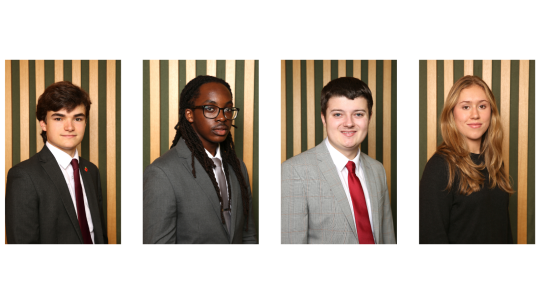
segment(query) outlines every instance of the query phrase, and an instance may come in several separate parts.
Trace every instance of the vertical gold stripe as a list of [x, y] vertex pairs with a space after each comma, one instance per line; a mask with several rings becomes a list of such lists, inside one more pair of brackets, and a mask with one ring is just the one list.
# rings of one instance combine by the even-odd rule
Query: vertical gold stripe
[[[236, 72], [235, 68], [236, 64], [235, 60], [226, 60], [226, 72], [225, 81], [230, 85], [233, 97], [233, 101], [236, 97], [235, 92], [235, 72]], [[234, 128], [231, 128], [230, 132], [233, 139], [234, 141], [235, 135]]]
[[315, 148], [315, 104], [314, 79], [314, 60], [306, 60], [306, 95], [307, 105], [306, 109], [307, 115], [307, 123], [306, 121], [307, 129], [307, 149]]
[[517, 215], [518, 219], [517, 224], [517, 244], [527, 244], [527, 187], [528, 146], [528, 114], [529, 98], [528, 94], [529, 90], [529, 60], [520, 60], [519, 81], [519, 104], [518, 149], [518, 187], [517, 191], [518, 197]]
[[171, 144], [176, 134], [176, 130], [174, 128], [178, 122], [179, 118], [179, 60], [169, 60], [169, 143]]
[[150, 163], [160, 156], [160, 60], [150, 60], [150, 128]]
[[301, 154], [301, 128], [302, 124], [301, 109], [301, 64], [300, 60], [293, 60], [293, 123], [293, 155]]
[[500, 103], [501, 107], [500, 111], [502, 128], [503, 130], [503, 158], [506, 174], [509, 175], [509, 140], [510, 132], [509, 134], [510, 116], [510, 60], [501, 60], [501, 98]]
[[376, 60], [368, 60], [368, 83], [369, 81], [368, 87], [371, 89], [373, 101], [373, 105], [371, 118], [369, 123], [368, 132], [368, 155], [374, 159], [376, 159], [376, 115], [377, 111], [376, 102], [376, 91], [377, 86], [376, 77]]
[[361, 79], [361, 60], [354, 60], [353, 63], [353, 77], [358, 78], [356, 79]]
[[444, 94], [443, 99], [445, 103], [447, 98], [447, 97], [450, 90], [453, 85], [454, 81], [453, 80], [453, 60], [444, 60]]
[[196, 77], [196, 60], [186, 60], [186, 85], [190, 81]]
[[98, 60], [89, 60], [89, 93], [92, 104], [90, 111], [90, 118], [89, 143], [90, 147], [89, 152], [90, 153], [89, 158], [92, 163], [99, 167], [99, 116], [98, 118], [99, 111], [98, 111], [100, 104], [98, 86], [99, 81], [98, 66]]
[[207, 75], [216, 76], [217, 64], [217, 60], [207, 60]]
[[426, 161], [428, 161], [435, 152], [436, 151], [437, 137], [437, 60], [428, 60], [427, 63], [427, 157]]
[[254, 116], [254, 100], [255, 60], [245, 60], [244, 77], [244, 128], [243, 159], [248, 173], [251, 189], [253, 186], [253, 142], [254, 138], [253, 134]]
[[338, 60], [338, 77], [345, 77], [346, 75], [346, 60]]
[[391, 157], [391, 114], [392, 110], [391, 104], [392, 74], [392, 64], [391, 60], [384, 60], [383, 67], [383, 165], [385, 169], [386, 173], [387, 182], [389, 197], [391, 202]]
[[482, 77], [485, 83], [488, 85], [491, 90], [492, 88], [492, 60], [483, 60], [483, 67], [482, 72], [483, 76]]
[[[464, 60], [464, 76], [470, 75], [474, 75], [474, 61], [472, 60]], [[446, 65], [445, 67], [445, 72], [446, 70]]]
[[[36, 106], [40, 96], [42, 95], [45, 89], [45, 77], [44, 60], [36, 60], [35, 65], [36, 63]], [[43, 138], [42, 140], [41, 134], [42, 130], [39, 121], [36, 121], [36, 150], [37, 152], [41, 151], [44, 145]]]
[[107, 126], [107, 137], [106, 139], [107, 147], [107, 218], [108, 236], [109, 244], [117, 244], [116, 219], [117, 218], [116, 211], [116, 118], [116, 60], [107, 60], [107, 88], [106, 92]]
[[[323, 60], [323, 87], [327, 85], [331, 80], [331, 61], [329, 60]], [[326, 128], [323, 124], [323, 138], [326, 138], [327, 136]]]
[[12, 158], [12, 100], [12, 77], [11, 73], [12, 67], [12, 60], [5, 60], [5, 180], [7, 183], [7, 175], [9, 170], [12, 166], [13, 159]]
[[286, 136], [286, 94], [286, 64], [284, 59], [281, 62], [281, 162], [283, 163], [286, 159], [286, 141], [287, 143]]
[[54, 69], [55, 67], [54, 76], [54, 81], [56, 82], [63, 81], [64, 76], [63, 73], [63, 60], [55, 60], [54, 63]]
[[29, 158], [29, 146], [30, 142], [29, 133], [29, 70], [29, 64], [28, 60], [20, 60], [20, 160], [21, 162]]
[[[77, 86], [81, 87], [81, 60], [73, 60], [72, 63], [72, 83]], [[79, 156], [82, 156], [81, 152], [81, 143], [79, 143], [77, 147], [78, 152]]]

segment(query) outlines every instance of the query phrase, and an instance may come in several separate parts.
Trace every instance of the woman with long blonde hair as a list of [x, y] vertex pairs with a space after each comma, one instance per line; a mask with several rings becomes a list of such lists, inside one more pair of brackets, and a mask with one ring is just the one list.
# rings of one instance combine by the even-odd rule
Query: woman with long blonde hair
[[447, 97], [440, 119], [443, 142], [438, 147], [436, 152], [427, 163], [423, 173], [420, 185], [420, 244], [430, 244], [456, 243], [461, 244], [482, 244], [513, 243], [508, 211], [509, 195], [514, 192], [504, 167], [502, 151], [503, 132], [500, 117], [493, 93], [483, 80], [475, 76], [464, 76], [453, 85]]

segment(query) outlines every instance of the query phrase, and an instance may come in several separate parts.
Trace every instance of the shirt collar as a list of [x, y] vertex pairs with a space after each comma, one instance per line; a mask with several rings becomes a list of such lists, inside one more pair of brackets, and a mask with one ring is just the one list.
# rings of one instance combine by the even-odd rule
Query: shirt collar
[[71, 165], [71, 160], [76, 158], [79, 162], [79, 158], [77, 149], [75, 149], [75, 154], [73, 158], [68, 154], [56, 147], [51, 144], [47, 141], [46, 144], [49, 149], [55, 158], [58, 164], [65, 170], [66, 170], [69, 165]]
[[358, 149], [358, 153], [357, 154], [353, 160], [350, 160], [330, 144], [328, 138], [326, 138], [325, 141], [326, 146], [335, 165], [338, 170], [341, 171], [345, 168], [346, 164], [350, 161], [354, 161], [356, 168], [359, 168], [361, 160], [360, 159], [360, 149]]
[[218, 158], [221, 162], [222, 160], [222, 158], [220, 152], [220, 146], [218, 143], [218, 146], [216, 150], [216, 155], [214, 156], [209, 152], [205, 149], [205, 151], [210, 159], [214, 158]]

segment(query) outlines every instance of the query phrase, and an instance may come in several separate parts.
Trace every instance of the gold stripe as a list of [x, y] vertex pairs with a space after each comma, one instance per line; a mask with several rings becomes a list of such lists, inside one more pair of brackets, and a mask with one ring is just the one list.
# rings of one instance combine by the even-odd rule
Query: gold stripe
[[29, 133], [29, 71], [29, 64], [28, 60], [20, 60], [20, 126], [20, 160], [21, 162], [29, 158], [29, 146], [30, 142]]
[[207, 75], [216, 76], [217, 64], [217, 60], [207, 60]]
[[[35, 65], [36, 63], [36, 106], [40, 96], [42, 95], [45, 89], [45, 77], [44, 60], [36, 60]], [[41, 151], [44, 145], [43, 140], [41, 136], [42, 129], [38, 120], [36, 123], [36, 150], [37, 152]]]
[[[72, 63], [72, 83], [77, 86], [81, 87], [81, 60], [73, 60]], [[81, 147], [81, 143], [79, 143], [77, 147], [78, 152], [79, 156], [82, 156], [81, 151], [82, 153]]]
[[307, 105], [306, 109], [307, 115], [307, 149], [315, 148], [315, 104], [314, 79], [314, 60], [306, 60], [306, 95]]
[[150, 60], [150, 161], [151, 163], [160, 156], [160, 60]]
[[444, 94], [443, 98], [445, 103], [447, 98], [450, 90], [453, 85], [454, 81], [453, 80], [453, 60], [444, 60]]
[[392, 64], [391, 60], [384, 60], [383, 67], [383, 165], [385, 169], [386, 173], [387, 184], [389, 196], [390, 202], [391, 200], [391, 154], [391, 114], [392, 110], [391, 103], [392, 75]]
[[491, 90], [492, 88], [492, 60], [483, 60], [483, 75], [482, 77], [484, 81], [489, 87]]
[[346, 60], [338, 60], [338, 77], [346, 77]]
[[106, 91], [107, 127], [107, 135], [106, 139], [107, 149], [107, 154], [106, 158], [107, 164], [107, 229], [109, 244], [116, 244], [117, 240], [116, 221], [117, 217], [116, 210], [116, 68], [116, 60], [107, 60], [107, 87]]
[[254, 138], [253, 134], [254, 118], [254, 100], [255, 60], [245, 60], [244, 77], [244, 133], [243, 154], [243, 158], [248, 174], [251, 188], [253, 187], [252, 183], [253, 179], [253, 142]]
[[281, 162], [284, 162], [286, 159], [286, 69], [286, 63], [284, 59], [281, 62]]
[[528, 143], [528, 112], [529, 98], [528, 94], [529, 88], [529, 60], [520, 60], [519, 79], [519, 104], [518, 147], [518, 183], [517, 196], [518, 200], [517, 205], [517, 244], [527, 244], [527, 189]]
[[[331, 61], [329, 60], [323, 60], [323, 87], [327, 85], [331, 80]], [[326, 128], [327, 127], [323, 126], [323, 138], [326, 138], [327, 136]]]
[[[236, 68], [235, 60], [226, 60], [226, 72], [225, 81], [230, 85], [233, 97], [234, 100], [235, 98], [235, 71], [236, 73], [235, 66]], [[234, 141], [235, 135], [234, 128], [231, 128], [230, 132], [233, 139]]]
[[186, 85], [190, 81], [196, 77], [196, 60], [186, 60]]
[[176, 134], [176, 130], [174, 128], [179, 120], [179, 60], [169, 60], [169, 144], [171, 144]]
[[55, 71], [54, 74], [54, 81], [56, 82], [63, 81], [64, 77], [63, 72], [63, 60], [54, 60]]
[[293, 156], [301, 153], [301, 128], [302, 124], [301, 111], [301, 64], [300, 60], [293, 60], [293, 123]]
[[509, 175], [509, 140], [510, 132], [509, 134], [510, 116], [510, 60], [501, 60], [501, 98], [500, 103], [501, 107], [500, 111], [502, 128], [503, 130], [503, 158], [506, 174]]
[[9, 169], [12, 167], [13, 158], [12, 157], [12, 144], [13, 146], [12, 137], [12, 74], [12, 60], [5, 60], [5, 180], [7, 183], [7, 177]]
[[[472, 60], [464, 60], [464, 76], [470, 75], [474, 75], [474, 61]], [[446, 65], [445, 68], [446, 70]]]
[[89, 60], [89, 93], [92, 104], [90, 111], [90, 118], [89, 143], [90, 147], [89, 152], [90, 153], [89, 157], [90, 161], [94, 164], [99, 168], [99, 119], [98, 115], [99, 103], [98, 85], [99, 81], [98, 66], [98, 60]]
[[426, 161], [429, 160], [436, 150], [437, 140], [437, 73], [437, 60], [428, 60], [427, 63], [427, 157]]
[[376, 102], [376, 89], [377, 85], [376, 80], [376, 60], [369, 60], [368, 65], [368, 82], [369, 82], [368, 86], [372, 92], [373, 103], [371, 119], [370, 120], [368, 130], [368, 155], [374, 159], [376, 159], [376, 115], [377, 111]]
[[361, 79], [361, 60], [354, 60], [353, 63], [353, 77], [358, 78], [356, 79]]

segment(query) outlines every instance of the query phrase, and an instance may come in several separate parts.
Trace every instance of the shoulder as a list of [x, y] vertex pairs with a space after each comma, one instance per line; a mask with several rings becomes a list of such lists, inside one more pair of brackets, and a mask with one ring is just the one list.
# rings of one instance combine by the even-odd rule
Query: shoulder
[[427, 174], [429, 175], [435, 173], [439, 176], [441, 172], [448, 172], [448, 163], [444, 156], [440, 154], [436, 153], [429, 159], [429, 160], [426, 165], [423, 174], [423, 176]]
[[165, 170], [176, 164], [178, 164], [180, 159], [176, 150], [174, 146], [173, 148], [169, 150], [159, 157], [154, 160], [147, 168], [147, 169], [154, 168], [159, 168], [163, 170]]
[[382, 163], [372, 158], [368, 155], [360, 151], [362, 160], [363, 161], [365, 166], [371, 168], [371, 169], [380, 173], [385, 171], [384, 167]]
[[[312, 148], [297, 155], [289, 159], [282, 163], [282, 168], [298, 166], [312, 166], [316, 165], [318, 157], [321, 153], [320, 148], [321, 147], [317, 146], [313, 148]], [[328, 154], [328, 152], [325, 153]]]
[[16, 174], [24, 174], [24, 173], [28, 174], [30, 173], [35, 174], [36, 171], [40, 172], [41, 168], [41, 164], [40, 163], [38, 154], [36, 154], [31, 157], [30, 158], [19, 163], [10, 168], [8, 172], [8, 178], [13, 175]]

